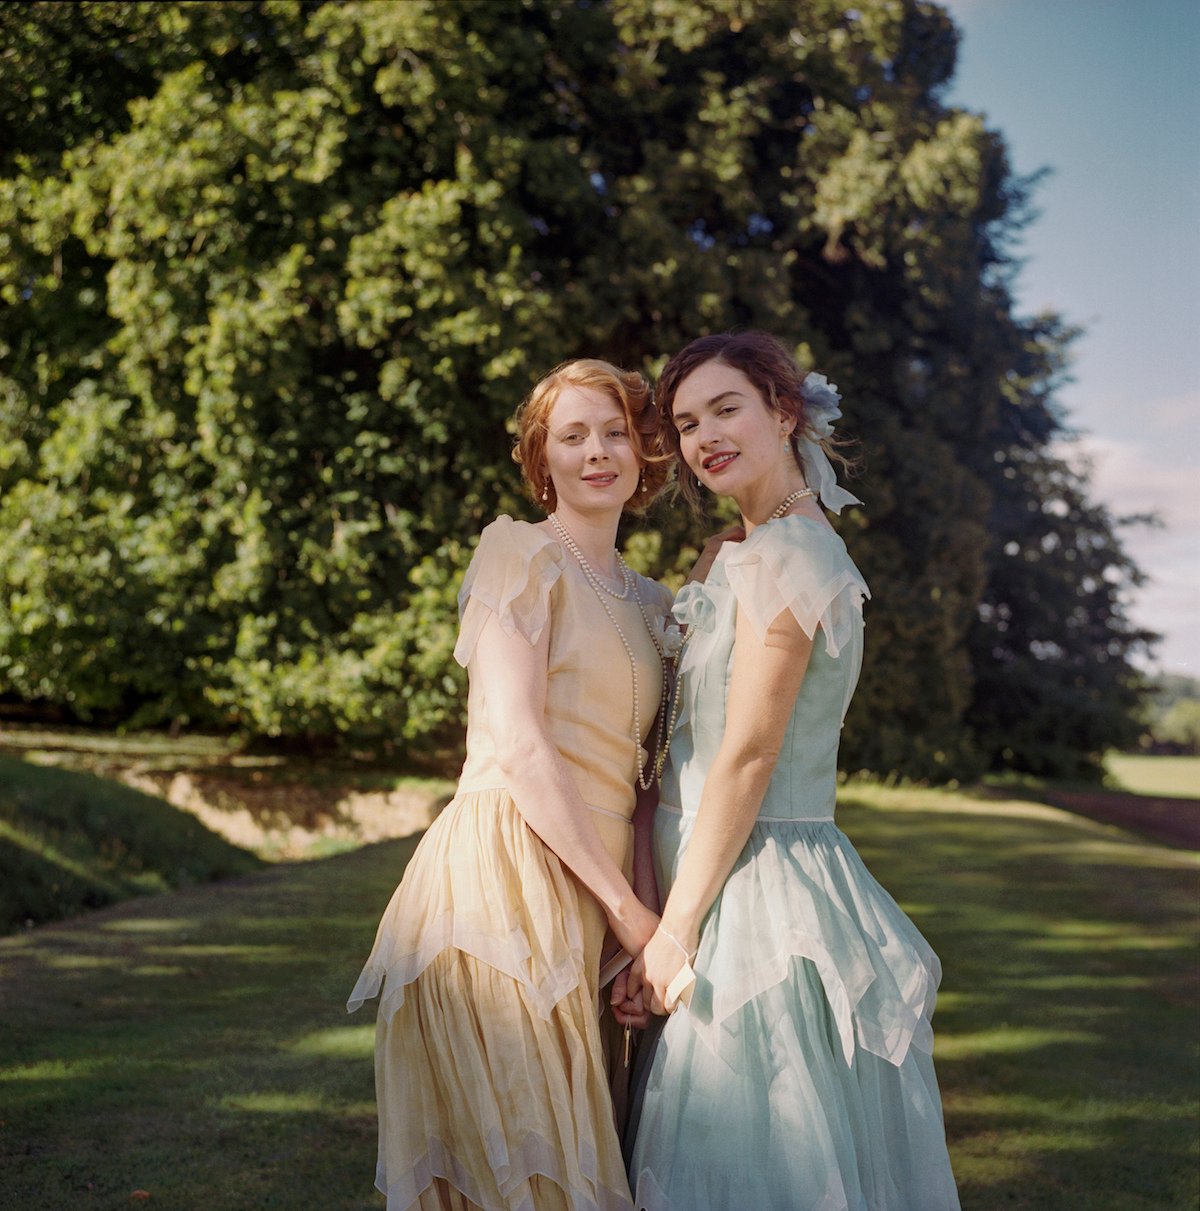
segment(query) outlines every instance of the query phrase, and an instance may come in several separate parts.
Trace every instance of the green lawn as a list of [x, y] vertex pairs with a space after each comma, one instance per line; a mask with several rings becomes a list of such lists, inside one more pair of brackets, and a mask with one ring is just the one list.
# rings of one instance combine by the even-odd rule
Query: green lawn
[[1118, 783], [1121, 789], [1144, 795], [1193, 798], [1200, 799], [1200, 757], [1147, 756], [1113, 753], [1105, 759], [1105, 770]]
[[[414, 845], [405, 840], [124, 904], [0, 941], [0, 1206], [128, 1208], [133, 1190], [149, 1191], [150, 1206], [227, 1211], [380, 1208], [372, 1187], [374, 1148], [371, 1011], [347, 1018], [342, 1003], [369, 948], [379, 914]], [[1197, 856], [1151, 844], [1036, 804], [933, 791], [851, 785], [844, 790], [843, 823], [876, 873], [914, 917], [941, 955], [946, 971], [936, 1024], [948, 1133], [966, 1211], [1035, 1208], [1081, 1211], [1193, 1211], [1197, 1204]]]
[[850, 786], [842, 822], [872, 869], [916, 920], [942, 958], [945, 971], [935, 1026], [948, 1133], [965, 1209], [1033, 1208], [1090, 1211], [1182, 1211], [1196, 1208], [1200, 1185], [1197, 1161], [1200, 996], [1197, 940], [1200, 921], [1200, 859], [1031, 802], [997, 802], [912, 790], [878, 794]]

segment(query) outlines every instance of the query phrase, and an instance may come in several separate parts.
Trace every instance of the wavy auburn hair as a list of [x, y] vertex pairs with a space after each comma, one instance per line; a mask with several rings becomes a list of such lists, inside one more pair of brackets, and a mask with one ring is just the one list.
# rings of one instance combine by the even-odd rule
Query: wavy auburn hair
[[[516, 413], [517, 441], [511, 455], [520, 468], [529, 498], [548, 513], [558, 507], [555, 486], [545, 470], [545, 452], [550, 414], [563, 389], [570, 386], [600, 391], [618, 404], [624, 415], [634, 452], [642, 468], [639, 488], [623, 507], [626, 512], [642, 513], [650, 506], [665, 483], [670, 472], [671, 454], [661, 449], [662, 428], [649, 383], [637, 371], [626, 371], [600, 359], [580, 359], [561, 363], [536, 385]], [[542, 499], [543, 490], [548, 493], [547, 500]]]

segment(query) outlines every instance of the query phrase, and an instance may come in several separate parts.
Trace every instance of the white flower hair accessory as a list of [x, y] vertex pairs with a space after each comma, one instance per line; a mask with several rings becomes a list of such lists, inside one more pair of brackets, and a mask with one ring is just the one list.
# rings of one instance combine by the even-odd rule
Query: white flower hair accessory
[[826, 376], [817, 372], [809, 372], [801, 384], [801, 393], [807, 407], [809, 424], [818, 437], [826, 438], [832, 436], [834, 421], [841, 418], [842, 414], [840, 408], [841, 395], [835, 384], [830, 383]]
[[801, 383], [801, 394], [805, 404], [806, 429], [816, 437], [804, 436], [798, 439], [797, 447], [808, 485], [815, 488], [823, 505], [838, 515], [846, 505], [863, 503], [837, 483], [836, 475], [819, 439], [832, 437], [835, 421], [841, 418], [839, 390], [822, 374], [810, 371]]

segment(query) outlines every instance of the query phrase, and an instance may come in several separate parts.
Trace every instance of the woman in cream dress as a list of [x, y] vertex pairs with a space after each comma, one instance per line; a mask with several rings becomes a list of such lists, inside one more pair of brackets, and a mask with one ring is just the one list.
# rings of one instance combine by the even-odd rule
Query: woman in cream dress
[[649, 784], [653, 758], [645, 748], [660, 703], [663, 675], [660, 635], [671, 594], [627, 569], [613, 547], [622, 510], [650, 503], [666, 474], [649, 453], [656, 422], [645, 380], [599, 361], [578, 361], [560, 367], [537, 386], [519, 414], [518, 459], [531, 494], [549, 515], [537, 525], [501, 516], [484, 530], [459, 594], [461, 625], [455, 656], [469, 673], [467, 756], [455, 797], [423, 837], [382, 919], [373, 949], [348, 1005], [351, 1010], [378, 994], [376, 1065], [379, 1153], [376, 1181], [391, 1211], [413, 1207], [593, 1211], [628, 1211], [630, 1196], [614, 1122], [599, 1020], [600, 953], [608, 931], [630, 955], [640, 952], [658, 919], [630, 890], [637, 781]]

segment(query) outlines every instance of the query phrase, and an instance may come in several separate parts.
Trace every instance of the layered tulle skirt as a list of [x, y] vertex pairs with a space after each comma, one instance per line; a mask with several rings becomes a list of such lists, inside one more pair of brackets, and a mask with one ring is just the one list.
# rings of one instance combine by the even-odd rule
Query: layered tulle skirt
[[[379, 1154], [376, 1183], [387, 1196], [387, 1209], [480, 1207], [488, 1211], [629, 1211], [629, 1192], [614, 1122], [599, 1021], [598, 970], [606, 923], [599, 908], [525, 824], [505, 790], [464, 793], [447, 806], [421, 842], [381, 921], [374, 947], [348, 1004], [352, 1010], [378, 994], [376, 1060]], [[609, 849], [627, 851], [629, 827], [623, 820], [597, 816]]]
[[[866, 869], [846, 836], [830, 822], [763, 821], [758, 824], [703, 928], [693, 1000], [668, 1018], [649, 1066], [629, 1169], [637, 1207], [651, 1211], [711, 1211], [750, 1206], [759, 1211], [951, 1211], [959, 1206], [945, 1143], [941, 1106], [932, 1061], [932, 1018], [940, 969], [937, 958], [908, 918]], [[690, 819], [660, 808], [654, 829], [661, 881], [669, 887], [691, 827]]]

